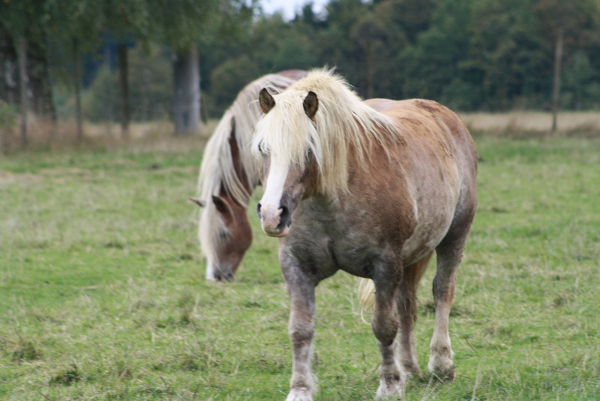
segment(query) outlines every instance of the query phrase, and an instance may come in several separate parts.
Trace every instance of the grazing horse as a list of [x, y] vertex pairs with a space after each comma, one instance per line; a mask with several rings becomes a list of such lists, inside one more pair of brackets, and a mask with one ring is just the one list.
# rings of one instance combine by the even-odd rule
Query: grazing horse
[[437, 255], [437, 272], [433, 284], [435, 304], [435, 327], [430, 346], [429, 371], [450, 381], [455, 375], [448, 327], [450, 310], [455, 290], [455, 275], [461, 261], [466, 239], [476, 210], [476, 188], [477, 152], [467, 128], [452, 111], [433, 101], [415, 99], [402, 101], [381, 99], [361, 100], [342, 78], [326, 70], [314, 70], [283, 92], [274, 96], [264, 89], [259, 94], [259, 104], [265, 116], [256, 124], [252, 150], [262, 162], [264, 195], [256, 208], [266, 235], [280, 238], [279, 260], [291, 302], [289, 333], [293, 349], [293, 370], [288, 401], [311, 401], [315, 386], [311, 372], [311, 349], [314, 330], [315, 288], [319, 282], [340, 270], [373, 281], [375, 287], [372, 326], [382, 357], [380, 382], [375, 399], [398, 398], [404, 391], [407, 374], [420, 375], [413, 332], [417, 312], [416, 297], [417, 286], [434, 251]]
[[254, 125], [261, 115], [256, 99], [260, 90], [267, 87], [278, 93], [307, 74], [303, 70], [287, 70], [279, 73], [266, 75], [250, 83], [240, 92], [231, 106], [224, 114], [211, 138], [206, 145], [200, 171], [198, 190], [199, 198], [189, 198], [203, 208], [199, 223], [199, 237], [202, 251], [207, 260], [206, 279], [211, 280], [226, 280], [232, 278], [252, 240], [252, 233], [246, 212], [251, 193], [259, 183], [259, 176], [255, 161], [250, 152], [250, 142]]

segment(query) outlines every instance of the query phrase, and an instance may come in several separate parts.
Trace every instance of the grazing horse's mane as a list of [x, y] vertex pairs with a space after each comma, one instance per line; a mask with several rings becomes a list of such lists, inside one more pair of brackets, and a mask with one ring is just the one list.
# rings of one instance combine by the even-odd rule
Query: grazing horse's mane
[[[346, 190], [348, 181], [348, 161], [352, 151], [361, 165], [365, 166], [365, 156], [368, 156], [374, 142], [380, 144], [385, 151], [394, 144], [402, 141], [399, 127], [392, 119], [365, 104], [344, 79], [329, 69], [316, 69], [281, 93], [274, 96], [275, 106], [255, 125], [255, 136], [252, 149], [255, 154], [260, 150], [277, 155], [278, 159], [290, 163], [297, 163], [304, 169], [307, 151], [312, 150], [320, 168], [319, 191], [323, 193], [334, 194], [339, 190]], [[316, 93], [318, 100], [318, 110], [311, 120], [304, 109], [303, 102], [310, 91]]]
[[279, 92], [296, 81], [286, 76], [275, 74], [269, 74], [250, 83], [240, 92], [231, 106], [226, 111], [205, 147], [199, 175], [198, 196], [206, 202], [201, 214], [199, 228], [199, 235], [203, 254], [210, 259], [217, 261], [216, 246], [220, 240], [219, 234], [227, 230], [225, 225], [211, 200], [212, 195], [219, 195], [221, 188], [228, 192], [235, 201], [242, 205], [247, 205], [250, 195], [236, 174], [230, 141], [232, 129], [232, 118], [235, 125], [235, 139], [239, 150], [240, 163], [246, 175], [250, 191], [258, 185], [259, 177], [256, 162], [248, 150], [251, 140], [254, 125], [262, 114], [256, 100], [261, 89], [265, 87], [272, 88], [275, 92]]

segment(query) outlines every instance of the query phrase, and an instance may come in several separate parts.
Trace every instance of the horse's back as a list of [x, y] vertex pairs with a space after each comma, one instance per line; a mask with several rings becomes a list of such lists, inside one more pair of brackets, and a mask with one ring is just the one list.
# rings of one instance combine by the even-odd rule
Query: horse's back
[[474, 144], [467, 128], [457, 115], [451, 110], [435, 101], [422, 99], [413, 99], [397, 101], [386, 99], [369, 99], [364, 102], [376, 110], [394, 119], [399, 125], [402, 131], [423, 133], [423, 131], [431, 131], [437, 135], [451, 134], [457, 144], [461, 149], [468, 150], [471, 154], [469, 158], [476, 163], [477, 159], [477, 153]]
[[291, 70], [286, 70], [278, 72], [277, 75], [280, 75], [294, 80], [295, 81], [305, 77], [308, 73], [307, 71], [295, 69], [289, 69]]
[[392, 118], [398, 125], [400, 132], [409, 149], [417, 143], [424, 146], [439, 157], [447, 156], [448, 159], [456, 163], [460, 171], [461, 179], [475, 179], [477, 167], [478, 155], [472, 138], [467, 128], [457, 115], [446, 107], [434, 101], [421, 99], [413, 99], [397, 101], [386, 99], [370, 99], [364, 102], [376, 110]]
[[[395, 156], [402, 165], [406, 181], [411, 189], [413, 201], [417, 212], [416, 225], [410, 239], [405, 244], [406, 255], [412, 254], [425, 242], [436, 243], [449, 231], [458, 226], [469, 226], [476, 209], [476, 191], [477, 153], [469, 131], [456, 114], [449, 109], [434, 101], [418, 99], [396, 101], [385, 99], [369, 99], [366, 104], [393, 119], [397, 124], [402, 139], [399, 151]], [[431, 226], [447, 227], [431, 237]]]

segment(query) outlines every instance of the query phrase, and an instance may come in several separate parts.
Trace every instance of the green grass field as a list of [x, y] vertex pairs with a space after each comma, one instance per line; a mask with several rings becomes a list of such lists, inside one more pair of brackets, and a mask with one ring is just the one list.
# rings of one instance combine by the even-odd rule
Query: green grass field
[[[285, 400], [291, 369], [291, 347], [287, 337], [288, 299], [277, 261], [277, 240], [265, 237], [253, 212], [254, 242], [234, 283], [204, 282], [204, 269], [196, 239], [198, 209], [186, 198], [195, 193], [200, 151], [191, 150], [175, 153], [114, 150], [105, 152], [20, 154], [0, 159], [0, 400]], [[426, 378], [409, 382], [406, 400], [600, 400], [600, 139], [507, 140], [478, 137], [477, 143], [481, 158], [479, 173], [479, 207], [459, 276], [450, 326], [458, 378], [450, 385]], [[362, 322], [354, 278], [342, 272], [318, 286], [314, 370], [320, 382], [316, 400], [371, 400], [378, 385], [379, 353], [369, 325]], [[435, 269], [432, 264], [419, 289], [418, 354], [422, 370], [426, 369], [433, 324], [431, 282]]]

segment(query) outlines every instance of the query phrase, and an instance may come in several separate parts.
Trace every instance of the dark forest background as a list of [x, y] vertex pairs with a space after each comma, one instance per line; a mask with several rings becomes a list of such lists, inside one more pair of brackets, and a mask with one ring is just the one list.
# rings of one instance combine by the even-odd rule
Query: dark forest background
[[[37, 114], [53, 119], [80, 118], [91, 122], [172, 119], [185, 131], [187, 121], [199, 109], [199, 118], [219, 117], [246, 83], [264, 74], [292, 68], [304, 69], [335, 65], [363, 97], [409, 98], [416, 97], [433, 99], [459, 111], [550, 110], [555, 89], [559, 108], [574, 110], [596, 110], [600, 108], [600, 4], [596, 0], [331, 0], [322, 14], [316, 14], [309, 2], [288, 22], [280, 14], [264, 15], [258, 1], [232, 0], [169, 0], [3, 0], [0, 4], [0, 125], [8, 112], [27, 106]], [[27, 91], [21, 92], [20, 49], [25, 49]], [[22, 93], [27, 93], [28, 104], [23, 106]]]
[[557, 0], [383, 0], [364, 3], [358, 0], [335, 0], [328, 3], [326, 16], [315, 15], [308, 4], [293, 21], [285, 22], [279, 15], [259, 17], [240, 41], [220, 40], [206, 47], [203, 53], [211, 55], [200, 59], [205, 74], [203, 86], [212, 106], [217, 113], [225, 106], [243, 83], [266, 72], [290, 68], [308, 68], [327, 64], [333, 66], [353, 84], [364, 97], [383, 97], [395, 99], [418, 97], [433, 99], [459, 110], [503, 111], [513, 109], [550, 109], [556, 41], [559, 31], [563, 30], [564, 40], [561, 106], [567, 109], [594, 109], [600, 107], [600, 29], [596, 4], [586, 0], [563, 1]]

